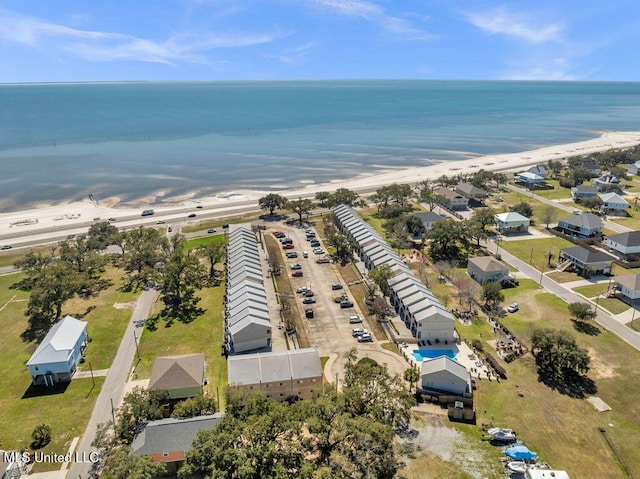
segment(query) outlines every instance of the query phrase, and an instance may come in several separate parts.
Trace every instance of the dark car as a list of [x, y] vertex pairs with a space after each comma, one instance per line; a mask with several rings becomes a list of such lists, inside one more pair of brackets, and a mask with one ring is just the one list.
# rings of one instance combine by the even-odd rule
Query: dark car
[[316, 303], [316, 299], [312, 297], [305, 297], [302, 302], [304, 304], [311, 304]]
[[188, 215], [188, 218], [192, 218], [196, 217], [196, 214], [194, 213], [192, 213]]
[[285, 249], [294, 249], [295, 247], [294, 245], [289, 243], [290, 244], [285, 244], [282, 246], [284, 250]]
[[314, 317], [314, 313], [313, 309], [306, 309], [305, 312], [305, 317], [308, 319], [310, 319]]
[[215, 233], [217, 230], [215, 228], [211, 228], [207, 230], [207, 233], [210, 234]]
[[298, 271], [293, 271], [291, 274], [292, 277], [301, 277], [303, 276], [303, 272], [300, 270], [296, 270]]
[[114, 217], [111, 217], [107, 219], [109, 220], [107, 221], [111, 222], [115, 222], [118, 220]]
[[204, 207], [201, 205], [197, 205], [196, 207], [197, 209], [201, 209]]
[[297, 252], [287, 252], [286, 255], [286, 257], [290, 259], [299, 257]]
[[331, 285], [333, 291], [334, 290], [339, 290], [343, 289], [343, 285], [339, 283], [335, 283]]
[[6, 244], [0, 247], [1, 250], [7, 250], [12, 248], [12, 245]]
[[315, 293], [311, 290], [307, 288], [303, 293], [305, 297], [311, 297], [315, 295]]
[[311, 241], [310, 245], [313, 247], [320, 247], [320, 242], [316, 240], [312, 240], [314, 241]]
[[351, 301], [346, 300], [340, 302], [340, 307], [344, 309], [345, 308], [350, 308], [354, 306], [354, 303]]

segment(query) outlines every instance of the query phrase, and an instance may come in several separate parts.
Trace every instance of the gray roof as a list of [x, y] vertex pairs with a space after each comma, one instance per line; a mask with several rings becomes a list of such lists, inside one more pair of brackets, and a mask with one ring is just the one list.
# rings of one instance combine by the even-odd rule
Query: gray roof
[[614, 242], [628, 247], [633, 246], [640, 246], [640, 231], [631, 231], [607, 236], [607, 239]]
[[629, 275], [617, 276], [614, 278], [616, 283], [621, 284], [619, 285], [625, 286], [631, 290], [636, 291], [640, 290], [640, 274], [631, 274]]
[[618, 194], [614, 192], [610, 192], [608, 193], [598, 195], [600, 196], [600, 197], [605, 203], [610, 202], [628, 205], [628, 203], [623, 197]]
[[469, 381], [469, 374], [465, 367], [459, 363], [446, 356], [441, 356], [430, 360], [423, 361], [421, 365], [421, 377], [425, 375], [442, 371], [446, 371], [465, 381]]
[[271, 325], [269, 319], [265, 319], [254, 314], [244, 316], [241, 320], [235, 322], [228, 327], [229, 334], [234, 338], [241, 332], [245, 330], [246, 328], [258, 326], [264, 329], [269, 329], [270, 331]]
[[504, 271], [508, 271], [508, 267], [493, 257], [491, 256], [484, 256], [482, 257], [477, 257], [469, 258], [468, 263], [471, 263], [477, 266], [481, 271], [488, 272]]
[[66, 317], [54, 324], [26, 364], [31, 365], [61, 362], [66, 362], [75, 345], [83, 334], [86, 328], [88, 323], [69, 316]]
[[425, 223], [429, 223], [445, 219], [444, 217], [434, 212], [430, 211], [428, 212], [421, 212], [413, 213], [412, 215], [417, 217], [422, 221]]
[[457, 192], [465, 196], [469, 196], [473, 197], [480, 196], [487, 196], [487, 192], [483, 189], [477, 187], [471, 183], [462, 183], [455, 186]]
[[179, 451], [185, 452], [189, 450], [197, 434], [201, 430], [211, 430], [215, 428], [217, 424], [225, 415], [224, 413], [216, 413], [216, 414], [183, 419], [170, 418], [147, 422], [134, 438], [131, 446], [134, 453], [141, 456], [174, 452]]
[[598, 191], [597, 186], [593, 185], [579, 185], [570, 189], [575, 192], [586, 193], [591, 193], [595, 195]]
[[597, 263], [604, 262], [609, 262], [613, 261], [613, 258], [607, 254], [599, 251], [595, 252], [581, 246], [575, 246], [562, 249], [561, 250], [562, 253], [575, 259], [585, 264]]
[[598, 216], [592, 213], [584, 213], [579, 215], [571, 215], [560, 219], [558, 223], [564, 223], [572, 225], [577, 227], [589, 229], [590, 230], [595, 229], [599, 229], [603, 227], [602, 219]]
[[159, 357], [155, 360], [148, 386], [148, 390], [170, 390], [180, 388], [189, 388], [203, 386], [205, 366], [205, 355], [201, 353], [176, 356]]
[[434, 196], [440, 196], [450, 200], [457, 199], [467, 199], [458, 193], [447, 188], [441, 188], [434, 190]]
[[228, 385], [249, 385], [272, 382], [303, 379], [323, 376], [322, 372], [319, 354], [315, 348], [306, 348], [302, 349], [251, 354], [229, 357], [227, 362], [228, 370]]
[[266, 321], [270, 321], [270, 316], [269, 318], [268, 312], [257, 310], [251, 307], [247, 307], [240, 311], [239, 311], [232, 316], [227, 316], [227, 322], [228, 328], [238, 323], [246, 317], [252, 317], [257, 319], [261, 319]]

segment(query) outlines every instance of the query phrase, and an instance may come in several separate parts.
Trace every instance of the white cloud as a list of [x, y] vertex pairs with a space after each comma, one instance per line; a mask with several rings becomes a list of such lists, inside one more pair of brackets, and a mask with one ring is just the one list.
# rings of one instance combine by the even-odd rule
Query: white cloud
[[420, 28], [415, 26], [405, 19], [387, 14], [383, 8], [375, 3], [362, 0], [306, 0], [307, 4], [348, 17], [360, 18], [368, 21], [381, 27], [388, 32], [410, 39], [419, 40], [426, 40], [435, 38], [435, 36]]
[[509, 12], [504, 8], [497, 8], [490, 11], [482, 13], [469, 13], [465, 14], [466, 20], [470, 23], [484, 31], [493, 34], [500, 34], [515, 37], [526, 42], [533, 44], [540, 44], [559, 41], [564, 25], [557, 23], [543, 23], [534, 21], [529, 14]]
[[278, 54], [272, 53], [264, 55], [267, 58], [274, 59], [287, 64], [291, 64], [291, 65], [300, 63], [307, 55], [309, 52], [318, 46], [318, 43], [314, 42], [309, 42], [292, 48], [283, 53]]
[[513, 63], [511, 69], [500, 76], [502, 80], [527, 80], [531, 81], [538, 80], [567, 81], [572, 81], [586, 79], [589, 75], [577, 75], [571, 72], [573, 65], [567, 58], [561, 57], [556, 57], [545, 59], [540, 58], [534, 59], [527, 60], [529, 61]]
[[17, 43], [36, 48], [63, 51], [88, 60], [100, 61], [123, 60], [163, 63], [171, 63], [181, 61], [203, 63], [205, 59], [202, 53], [213, 49], [224, 48], [243, 47], [267, 43], [281, 37], [280, 33], [258, 34], [215, 34], [209, 33], [201, 35], [189, 34], [176, 34], [163, 41], [157, 41], [125, 34], [75, 29], [33, 17], [15, 14], [0, 9], [0, 40]]

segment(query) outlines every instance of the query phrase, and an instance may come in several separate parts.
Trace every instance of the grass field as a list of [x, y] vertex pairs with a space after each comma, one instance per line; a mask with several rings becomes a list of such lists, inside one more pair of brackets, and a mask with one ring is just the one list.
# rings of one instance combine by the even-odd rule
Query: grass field
[[[509, 211], [509, 206], [514, 206], [522, 202], [529, 203], [533, 211], [532, 219], [534, 224], [537, 229], [541, 229], [546, 226], [540, 219], [541, 213], [550, 206], [531, 197], [529, 193], [522, 193], [509, 190], [510, 191], [501, 193], [500, 195], [504, 200], [504, 202], [498, 203], [490, 202], [489, 206], [495, 209], [497, 213], [508, 212]], [[560, 218], [567, 215], [568, 213], [556, 207], [556, 218]], [[534, 193], [539, 195], [539, 192]]]
[[[37, 347], [37, 343], [24, 343], [19, 335], [27, 328], [27, 319], [24, 315], [29, 294], [8, 288], [21, 278], [20, 274], [0, 275], [0, 307], [5, 306], [0, 313], [0, 327], [3, 333], [0, 356], [3, 366], [3, 373], [0, 377], [0, 436], [4, 449], [28, 447], [32, 429], [38, 424], [44, 422], [52, 427], [52, 442], [43, 452], [65, 453], [72, 438], [83, 432], [104, 379], [96, 377], [96, 386], [92, 389], [92, 379], [75, 379], [66, 387], [44, 388], [33, 391], [29, 389], [31, 378], [25, 363]], [[94, 370], [109, 367], [118, 347], [122, 334], [131, 315], [131, 309], [115, 309], [113, 304], [128, 302], [135, 298], [135, 294], [118, 292], [118, 272], [110, 268], [104, 275], [115, 283], [111, 287], [90, 300], [73, 299], [64, 304], [63, 315], [70, 314], [88, 322], [88, 330], [91, 341], [86, 351], [85, 363], [79, 365], [79, 369], [88, 370], [89, 362]], [[36, 470], [50, 470], [60, 466], [55, 464], [38, 464]]]
[[[601, 329], [598, 335], [577, 334], [569, 317], [566, 302], [540, 289], [532, 280], [521, 280], [521, 287], [505, 290], [505, 303], [518, 302], [521, 310], [502, 319], [503, 323], [521, 340], [528, 345], [534, 327], [550, 327], [569, 330], [575, 335], [580, 346], [588, 349], [592, 359], [590, 375], [598, 387], [597, 395], [614, 409], [608, 413], [599, 413], [585, 400], [571, 398], [550, 389], [538, 381], [533, 358], [526, 356], [505, 366], [510, 378], [505, 382], [479, 380], [476, 403], [479, 424], [491, 422], [496, 425], [510, 427], [516, 430], [519, 438], [540, 454], [540, 458], [559, 468], [566, 469], [571, 477], [590, 478], [624, 478], [614, 456], [597, 428], [605, 428], [618, 456], [633, 471], [640, 470], [640, 422], [637, 418], [640, 407], [636, 399], [640, 389], [640, 353], [612, 334]], [[476, 322], [473, 326], [459, 329], [464, 337], [472, 337], [481, 334], [484, 340], [494, 337], [494, 333], [486, 322]]]
[[588, 298], [594, 298], [599, 295], [607, 291], [609, 285], [605, 283], [603, 284], [597, 284], [585, 286], [574, 288], [574, 291]]
[[226, 235], [218, 234], [214, 235], [201, 237], [190, 239], [185, 242], [185, 247], [189, 250], [201, 247], [208, 244], [215, 243], [226, 243]]
[[551, 268], [547, 265], [547, 257], [544, 255], [550, 250], [553, 255], [552, 264], [554, 267], [557, 262], [560, 249], [573, 246], [573, 244], [567, 240], [557, 237], [545, 238], [526, 240], [504, 241], [500, 242], [500, 247], [522, 260], [530, 264], [540, 271], [543, 267], [546, 272]]
[[[209, 393], [215, 397], [218, 392], [222, 401], [227, 381], [227, 371], [226, 360], [222, 353], [223, 336], [224, 332], [223, 315], [223, 309], [224, 285], [203, 289], [197, 294], [201, 299], [197, 305], [205, 310], [204, 314], [189, 323], [174, 321], [169, 323], [159, 319], [156, 324], [156, 329], [150, 328], [145, 328], [140, 341], [139, 349], [141, 360], [137, 365], [136, 370], [139, 379], [150, 377], [151, 372], [155, 358], [161, 356], [201, 353], [205, 354], [207, 369], [206, 373], [208, 382], [207, 388]], [[157, 314], [162, 308], [162, 304], [158, 300], [153, 312]]]
[[212, 228], [219, 228], [226, 224], [231, 224], [242, 223], [256, 220], [266, 212], [260, 210], [259, 212], [245, 213], [247, 214], [220, 218], [203, 220], [192, 226], [186, 226], [182, 228], [182, 233], [189, 233], [196, 232]]

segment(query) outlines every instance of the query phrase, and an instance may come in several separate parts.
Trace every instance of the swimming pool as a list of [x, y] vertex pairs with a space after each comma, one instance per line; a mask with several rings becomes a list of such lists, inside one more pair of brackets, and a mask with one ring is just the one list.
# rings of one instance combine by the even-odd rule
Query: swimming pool
[[457, 354], [455, 351], [448, 349], [417, 349], [412, 351], [416, 362], [420, 363], [426, 359], [433, 359], [442, 356], [446, 356], [452, 359], [457, 361]]

